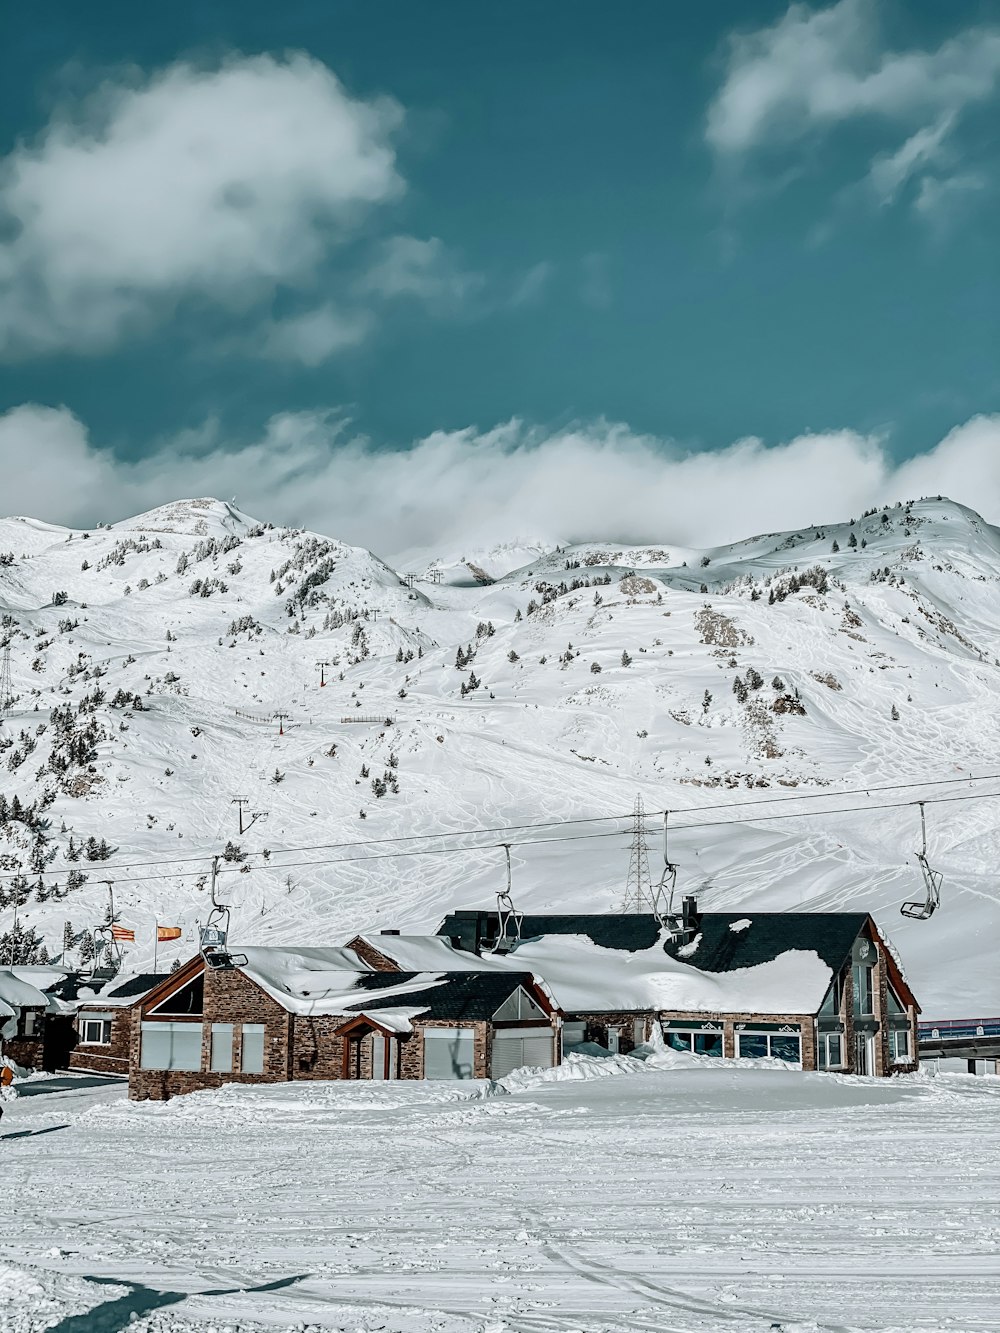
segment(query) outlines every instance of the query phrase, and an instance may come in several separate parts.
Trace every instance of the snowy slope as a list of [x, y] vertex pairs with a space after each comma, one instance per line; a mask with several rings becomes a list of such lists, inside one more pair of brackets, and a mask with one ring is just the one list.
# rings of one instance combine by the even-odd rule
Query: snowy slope
[[[122, 921], [138, 931], [130, 963], [149, 964], [154, 919], [184, 927], [186, 953], [207, 913], [208, 860], [231, 840], [257, 857], [229, 864], [222, 896], [234, 906], [233, 933], [248, 943], [338, 944], [359, 928], [432, 928], [449, 908], [489, 903], [506, 880], [499, 831], [456, 840], [448, 832], [628, 813], [638, 792], [649, 809], [671, 809], [679, 887], [712, 909], [869, 908], [896, 942], [926, 1013], [968, 1015], [1000, 1010], [995, 964], [999, 800], [927, 805], [932, 861], [945, 872], [944, 907], [929, 923], [904, 922], [897, 905], [916, 893], [917, 807], [829, 815], [848, 806], [915, 801], [916, 792], [837, 798], [844, 790], [994, 772], [1000, 747], [1000, 532], [959, 504], [929, 499], [846, 523], [762, 536], [711, 549], [578, 545], [497, 555], [488, 583], [453, 576], [413, 584], [368, 552], [316, 534], [269, 527], [216, 500], [186, 500], [87, 534], [20, 517], [0, 521], [0, 606], [9, 616], [14, 707], [0, 734], [0, 790], [49, 822], [41, 831], [11, 820], [0, 828], [0, 874], [70, 867], [88, 878], [56, 899], [33, 893], [18, 915], [58, 951], [67, 919], [76, 933], [99, 922], [111, 878]], [[628, 862], [628, 821], [511, 835], [536, 840], [513, 848], [515, 899], [527, 910], [603, 910], [619, 905]], [[789, 803], [769, 813], [811, 812], [809, 818], [770, 820], [765, 805], [729, 810], [743, 802], [820, 793], [830, 800]], [[91, 838], [115, 850], [107, 861], [67, 860]], [[240, 838], [234, 796], [263, 816]], [[12, 924], [9, 881], [1, 881], [0, 934]], [[732, 690], [753, 669], [763, 682], [741, 701]], [[681, 831], [679, 826], [753, 817], [753, 822]], [[540, 841], [556, 833], [603, 834], [575, 842]], [[955, 786], [923, 789], [927, 798], [968, 794]], [[470, 665], [456, 669], [457, 650], [474, 650]]]

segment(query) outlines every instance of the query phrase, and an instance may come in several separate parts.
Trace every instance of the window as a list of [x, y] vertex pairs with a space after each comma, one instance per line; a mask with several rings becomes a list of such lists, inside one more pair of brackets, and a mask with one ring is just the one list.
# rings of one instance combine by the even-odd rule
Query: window
[[38, 1021], [39, 1016], [34, 1010], [25, 1010], [23, 1017], [24, 1036], [28, 1037], [35, 1035], [38, 1029]]
[[873, 968], [863, 965], [855, 965], [853, 969], [854, 979], [854, 1012], [859, 1015], [868, 1016], [874, 1014], [874, 997]]
[[80, 1026], [80, 1044], [94, 1044], [107, 1045], [111, 1044], [112, 1022], [110, 1015], [100, 1014], [89, 1014], [81, 1017]]
[[840, 1012], [842, 997], [842, 987], [840, 978], [835, 976], [820, 1008], [820, 1013], [827, 1016], [837, 1016]]
[[241, 1067], [242, 1072], [246, 1074], [262, 1074], [264, 1070], [264, 1048], [265, 1028], [264, 1024], [244, 1024], [242, 1028], [242, 1044]]
[[151, 1012], [156, 1014], [173, 1015], [201, 1015], [203, 1011], [204, 985], [204, 974], [201, 973], [187, 984], [158, 1004]]
[[198, 1071], [201, 1067], [202, 1028], [200, 1023], [184, 1022], [144, 1022], [141, 1026], [141, 1045], [140, 1068], [152, 1070], [171, 1070]]
[[233, 1024], [213, 1024], [211, 1028], [210, 1069], [214, 1072], [231, 1072], [233, 1064]]
[[742, 1030], [737, 1033], [737, 1053], [740, 1058], [773, 1058], [801, 1065], [801, 1038], [799, 1032], [755, 1032]]
[[896, 1028], [889, 1031], [889, 1047], [891, 1060], [896, 1063], [906, 1063], [911, 1060], [910, 1047], [910, 1033], [908, 1028]]
[[645, 1018], [635, 1018], [633, 1021], [633, 1046], [639, 1046], [645, 1043]]
[[469, 1079], [474, 1078], [475, 1033], [473, 1028], [427, 1028], [424, 1032], [424, 1073], [426, 1079]]
[[716, 1030], [695, 1030], [667, 1029], [664, 1034], [665, 1042], [669, 1048], [701, 1055], [720, 1057], [724, 1055], [723, 1044], [723, 1032]]
[[843, 1038], [841, 1033], [819, 1033], [817, 1056], [819, 1068], [838, 1068], [843, 1066]]
[[905, 1016], [907, 1012], [906, 1007], [902, 1004], [891, 985], [887, 987], [888, 1010], [890, 1015], [901, 1016]]

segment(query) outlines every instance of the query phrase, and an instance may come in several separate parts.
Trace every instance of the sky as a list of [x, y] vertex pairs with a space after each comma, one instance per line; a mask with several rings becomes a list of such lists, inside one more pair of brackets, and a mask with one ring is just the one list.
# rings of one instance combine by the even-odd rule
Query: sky
[[997, 244], [1000, 0], [837, 0], [832, 5], [743, 0], [696, 4], [434, 0], [420, 6], [374, 0], [181, 0], [169, 6], [44, 0], [6, 11], [0, 38], [9, 57], [0, 89], [0, 452], [5, 468], [3, 510], [87, 527], [185, 495], [216, 494], [273, 521], [301, 524], [390, 553], [420, 547], [448, 551], [517, 539], [721, 542], [759, 531], [839, 519], [922, 488], [967, 502], [1000, 523], [1000, 263]]

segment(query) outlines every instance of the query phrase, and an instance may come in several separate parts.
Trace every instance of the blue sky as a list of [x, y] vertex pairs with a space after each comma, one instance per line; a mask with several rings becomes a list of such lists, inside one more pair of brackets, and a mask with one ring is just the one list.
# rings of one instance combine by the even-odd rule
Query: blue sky
[[[819, 503], [859, 504], [905, 478], [1000, 501], [995, 436], [978, 417], [1000, 411], [996, 124], [1000, 89], [1000, 4], [987, 0], [840, 0], [831, 6], [724, 0], [713, 3], [430, 3], [179, 3], [150, 10], [112, 0], [93, 6], [43, 1], [6, 17], [8, 62], [0, 110], [0, 449], [20, 458], [6, 506], [83, 524], [211, 485], [278, 519], [307, 522], [370, 543], [390, 524], [394, 548], [474, 537], [448, 516], [472, 507], [486, 535], [661, 537], [718, 540], [762, 525], [815, 521]], [[605, 510], [607, 479], [618, 461], [657, 502]], [[696, 491], [702, 533], [675, 530]], [[830, 477], [815, 475], [816, 436], [835, 461]], [[436, 511], [418, 498], [433, 486], [445, 499]]]

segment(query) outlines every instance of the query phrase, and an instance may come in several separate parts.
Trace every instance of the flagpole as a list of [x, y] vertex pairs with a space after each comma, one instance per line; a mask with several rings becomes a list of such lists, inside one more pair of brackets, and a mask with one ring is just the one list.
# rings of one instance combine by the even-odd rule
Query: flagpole
[[158, 926], [159, 927], [158, 919], [154, 918], [154, 950], [153, 971], [155, 975], [157, 972], [158, 948], [159, 934]]

